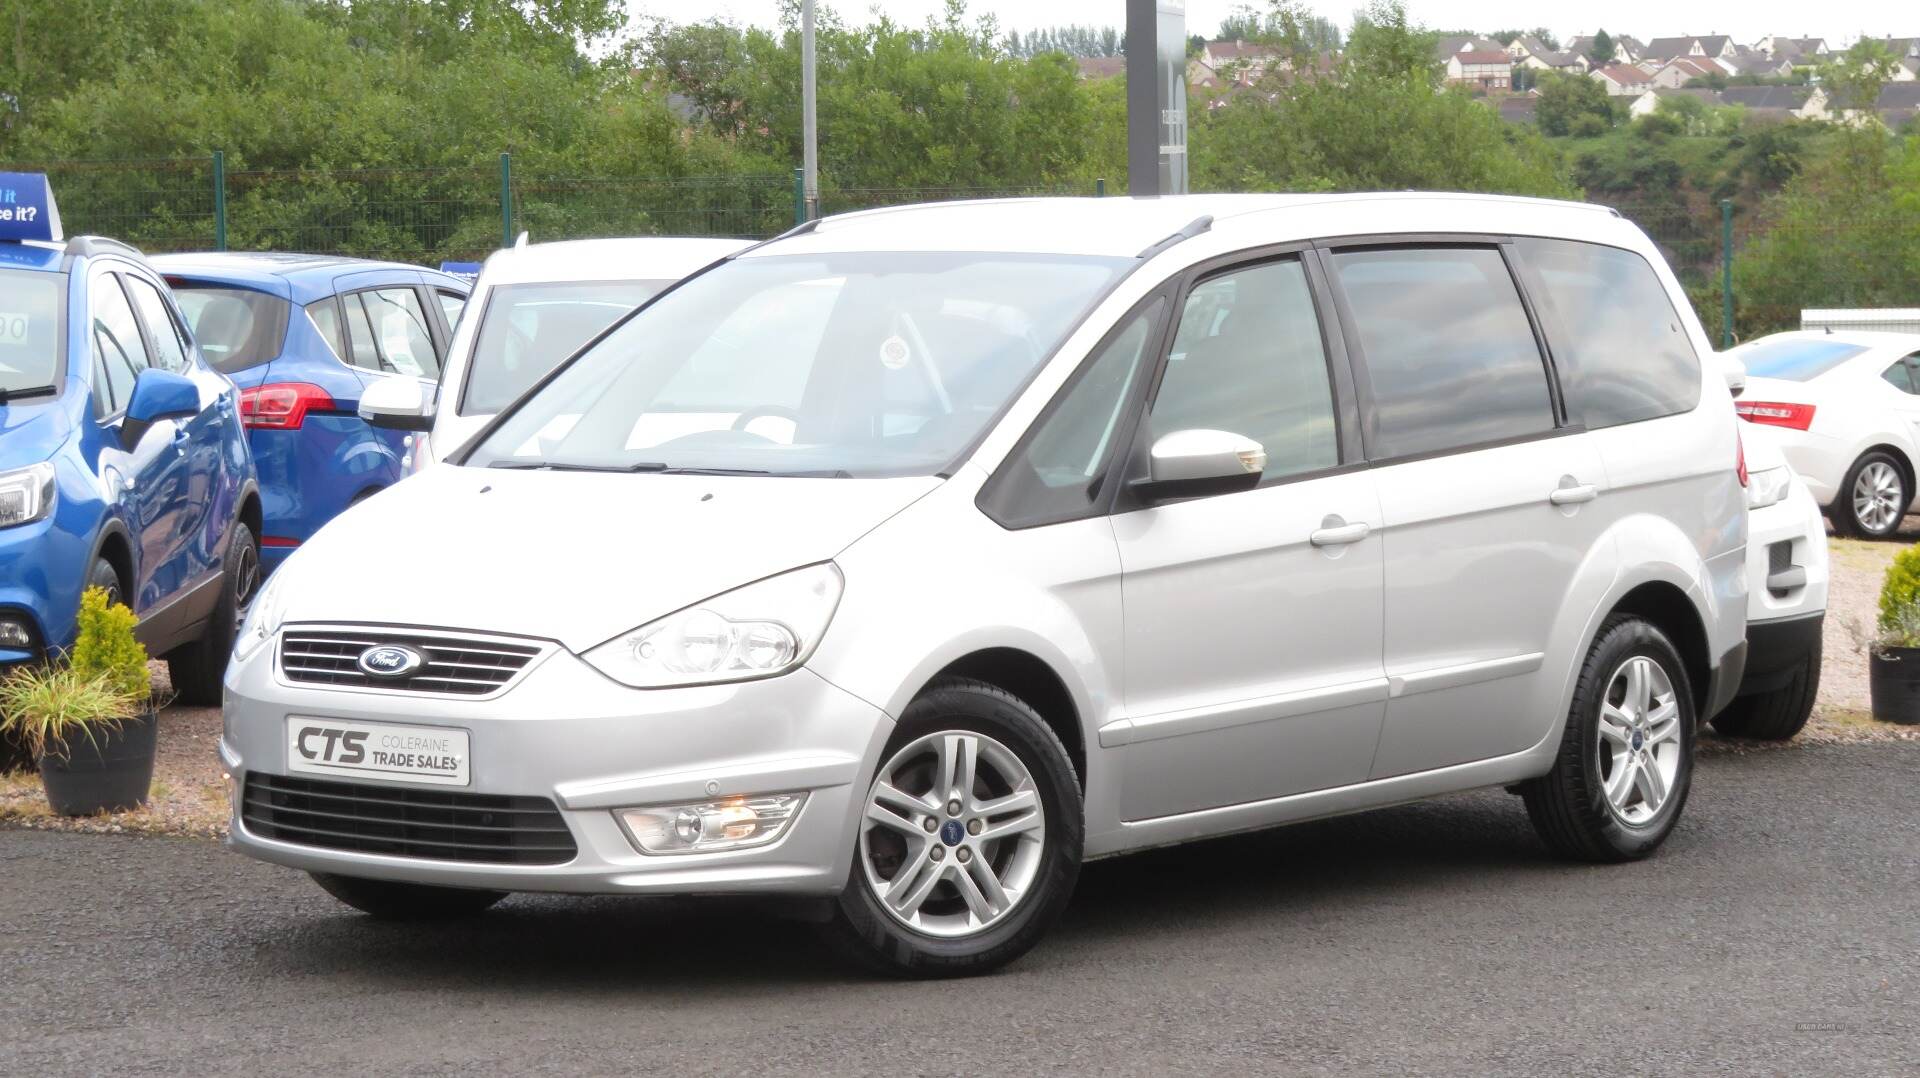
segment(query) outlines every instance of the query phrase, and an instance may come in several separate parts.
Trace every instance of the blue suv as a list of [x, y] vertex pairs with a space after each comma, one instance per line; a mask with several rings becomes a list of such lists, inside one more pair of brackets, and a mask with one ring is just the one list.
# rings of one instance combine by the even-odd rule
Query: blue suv
[[240, 409], [259, 474], [264, 503], [263, 563], [269, 572], [340, 511], [403, 478], [408, 436], [404, 432], [374, 429], [355, 414], [364, 388], [387, 377], [436, 381], [469, 286], [457, 277], [420, 267], [329, 256], [286, 254], [177, 254], [152, 259], [172, 287], [210, 362], [240, 387]]
[[[232, 382], [207, 364], [165, 282], [137, 250], [112, 240], [84, 236], [64, 243], [43, 176], [0, 173], [0, 668], [42, 660], [72, 645], [80, 593], [98, 585], [136, 612], [139, 636], [151, 653], [167, 658], [178, 698], [192, 704], [216, 704], [237, 621], [261, 577], [257, 536], [262, 508]], [[30, 203], [33, 211], [26, 221], [15, 207]]]

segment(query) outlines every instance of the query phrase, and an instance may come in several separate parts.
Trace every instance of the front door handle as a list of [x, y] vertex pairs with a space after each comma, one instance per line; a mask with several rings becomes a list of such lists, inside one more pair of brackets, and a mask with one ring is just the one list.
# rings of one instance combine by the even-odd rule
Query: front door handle
[[1324, 547], [1350, 544], [1362, 540], [1369, 534], [1370, 526], [1365, 522], [1360, 522], [1319, 528], [1309, 534], [1310, 542], [1314, 547]]
[[1549, 502], [1556, 506], [1583, 504], [1595, 500], [1598, 494], [1597, 488], [1593, 483], [1557, 488], [1549, 494]]

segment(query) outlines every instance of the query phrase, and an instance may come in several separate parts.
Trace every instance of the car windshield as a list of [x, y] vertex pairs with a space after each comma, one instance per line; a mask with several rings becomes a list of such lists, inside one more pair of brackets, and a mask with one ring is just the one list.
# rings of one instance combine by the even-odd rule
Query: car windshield
[[466, 461], [472, 465], [859, 477], [943, 473], [1018, 392], [1079, 318], [1131, 262], [1120, 258], [967, 253], [853, 253], [741, 258], [684, 283], [607, 336], [503, 421]]
[[285, 334], [289, 310], [289, 302], [263, 292], [169, 278], [170, 284], [205, 358], [220, 372], [231, 373], [257, 366], [278, 357]]
[[489, 415], [501, 411], [553, 368], [610, 325], [663, 290], [671, 280], [632, 280], [618, 281], [510, 284], [493, 287], [475, 342], [464, 393], [458, 410], [461, 415]]
[[1749, 376], [1796, 381], [1810, 381], [1868, 350], [1863, 346], [1822, 339], [1793, 338], [1755, 344], [1737, 354]]
[[0, 395], [51, 387], [59, 369], [61, 326], [65, 305], [66, 274], [0, 268]]

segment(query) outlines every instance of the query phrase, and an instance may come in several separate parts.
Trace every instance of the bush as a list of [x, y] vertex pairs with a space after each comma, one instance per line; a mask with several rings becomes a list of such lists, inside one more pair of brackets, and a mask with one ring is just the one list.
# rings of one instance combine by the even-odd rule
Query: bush
[[109, 605], [106, 590], [95, 587], [87, 589], [83, 595], [78, 615], [78, 632], [76, 642], [68, 657], [72, 669], [83, 681], [102, 680], [137, 706], [150, 700], [151, 685], [147, 653], [135, 636], [136, 617], [129, 608], [121, 604]]
[[1583, 113], [1573, 118], [1568, 127], [1569, 136], [1579, 138], [1595, 138], [1606, 134], [1609, 129], [1607, 121], [1592, 113]]
[[140, 703], [118, 689], [107, 676], [87, 676], [71, 666], [23, 667], [0, 682], [0, 732], [19, 741], [31, 755], [65, 757], [70, 739], [78, 735], [94, 742], [97, 730], [110, 730], [138, 713]]
[[1897, 632], [1912, 622], [1916, 612], [1920, 612], [1920, 545], [1908, 547], [1896, 556], [1887, 570], [1880, 595], [1878, 625], [1883, 632]]

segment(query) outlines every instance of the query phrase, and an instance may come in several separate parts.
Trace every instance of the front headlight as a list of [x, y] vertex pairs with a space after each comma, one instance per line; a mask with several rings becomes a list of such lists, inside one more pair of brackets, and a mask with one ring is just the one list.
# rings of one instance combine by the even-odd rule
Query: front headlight
[[836, 608], [844, 584], [838, 568], [829, 561], [779, 574], [722, 594], [649, 623], [589, 650], [583, 657], [605, 675], [633, 688], [652, 688], [734, 681], [779, 675], [801, 666], [818, 644]]
[[1750, 473], [1747, 494], [1747, 503], [1750, 509], [1764, 508], [1778, 503], [1786, 497], [1791, 487], [1792, 473], [1788, 466], [1781, 466]]
[[283, 622], [285, 609], [281, 597], [284, 570], [270, 576], [258, 592], [247, 609], [235, 641], [232, 657], [234, 662], [244, 662], [259, 650], [261, 646], [275, 634]]
[[43, 519], [51, 513], [56, 500], [55, 469], [51, 462], [42, 462], [20, 469], [0, 472], [0, 528], [26, 524]]

